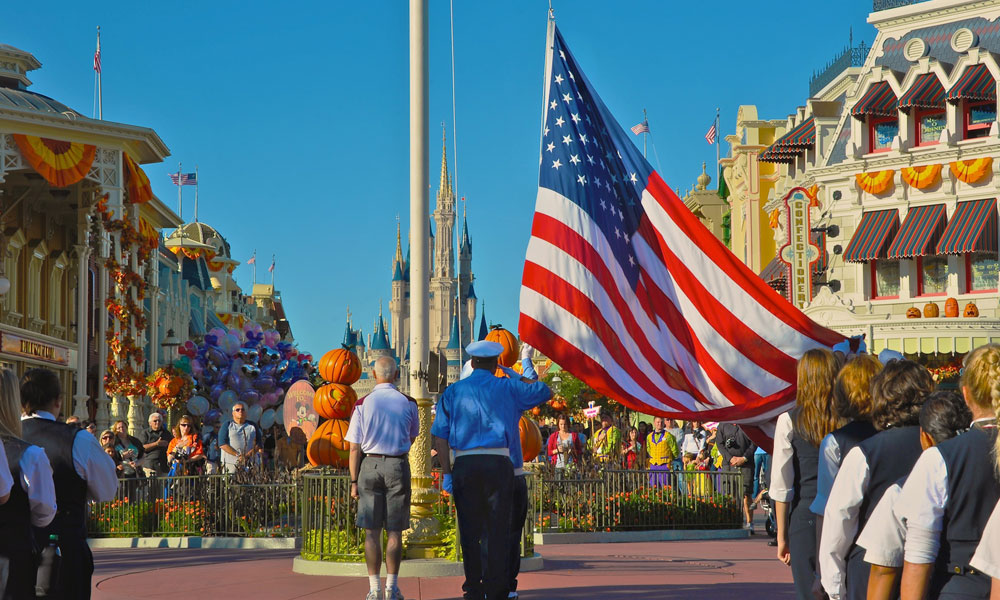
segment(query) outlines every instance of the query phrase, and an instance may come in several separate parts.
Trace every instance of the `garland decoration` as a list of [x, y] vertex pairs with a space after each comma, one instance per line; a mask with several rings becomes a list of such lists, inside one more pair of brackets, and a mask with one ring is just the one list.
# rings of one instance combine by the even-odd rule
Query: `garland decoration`
[[864, 191], [870, 194], [877, 195], [886, 192], [892, 185], [894, 170], [885, 170], [881, 171], [867, 173], [865, 172], [856, 174], [856, 180], [859, 187]]
[[956, 178], [965, 183], [970, 184], [975, 183], [983, 179], [991, 169], [992, 163], [992, 157], [987, 156], [975, 159], [956, 161], [949, 163], [950, 169]]
[[938, 181], [942, 167], [939, 163], [914, 167], [904, 167], [901, 171], [901, 176], [903, 180], [908, 186], [918, 189], [925, 189], [931, 187]]
[[182, 405], [194, 394], [194, 384], [192, 378], [186, 373], [173, 366], [173, 365], [160, 368], [146, 379], [146, 392], [155, 406], [168, 410]]

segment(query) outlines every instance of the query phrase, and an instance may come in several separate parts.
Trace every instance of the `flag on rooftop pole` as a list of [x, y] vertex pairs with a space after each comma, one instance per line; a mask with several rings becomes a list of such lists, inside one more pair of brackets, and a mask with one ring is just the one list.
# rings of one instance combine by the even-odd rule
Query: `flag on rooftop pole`
[[100, 26], [97, 26], [97, 39], [95, 52], [93, 60], [93, 67], [97, 81], [96, 90], [96, 115], [98, 119], [103, 119], [102, 77], [101, 51], [100, 34]]
[[705, 139], [709, 145], [715, 144], [716, 140], [717, 132], [717, 123], [715, 120], [705, 135]]
[[[603, 394], [637, 411], [687, 419], [766, 423], [791, 407], [795, 396], [797, 359], [808, 349], [830, 347], [845, 337], [818, 325], [762, 281], [706, 229], [646, 161], [591, 86], [554, 24], [550, 22], [538, 195], [521, 286], [519, 332], [523, 340]], [[770, 434], [750, 426], [748, 433], [768, 446]]]
[[645, 120], [638, 124], [631, 127], [631, 131], [636, 135], [639, 135], [643, 133], [649, 133], [650, 129], [649, 128], [648, 122], [649, 121]]
[[254, 249], [252, 256], [246, 262], [247, 265], [253, 265], [253, 284], [257, 283], [256, 282], [256, 250]]
[[182, 173], [178, 171], [177, 173], [169, 173], [168, 175], [174, 185], [183, 186], [197, 186], [197, 173]]
[[275, 265], [276, 261], [274, 255], [272, 255], [272, 262], [269, 267], [268, 271], [271, 275], [271, 285], [273, 288], [274, 282], [274, 277]]

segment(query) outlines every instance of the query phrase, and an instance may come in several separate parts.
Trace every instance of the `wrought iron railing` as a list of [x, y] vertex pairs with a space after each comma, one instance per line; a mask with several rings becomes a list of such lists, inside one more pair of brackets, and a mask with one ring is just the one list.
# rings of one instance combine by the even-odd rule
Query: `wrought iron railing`
[[863, 41], [856, 47], [846, 47], [821, 70], [813, 73], [809, 83], [809, 92], [810, 98], [814, 96], [848, 68], [862, 66], [870, 50]]
[[924, 2], [929, 0], [873, 0], [873, 12], [877, 12]]
[[535, 516], [535, 529], [540, 532], [580, 532], [679, 529], [719, 529], [738, 528], [742, 525], [741, 500], [741, 476], [739, 472], [717, 471], [668, 471], [604, 470], [558, 476], [546, 473], [543, 477], [536, 479], [531, 498]]

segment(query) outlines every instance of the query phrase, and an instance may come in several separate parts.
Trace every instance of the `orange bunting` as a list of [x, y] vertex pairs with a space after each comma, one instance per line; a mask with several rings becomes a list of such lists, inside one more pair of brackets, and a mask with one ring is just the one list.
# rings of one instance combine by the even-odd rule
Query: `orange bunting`
[[227, 266], [225, 261], [220, 261], [208, 260], [207, 263], [208, 269], [212, 272], [218, 272]]
[[965, 183], [971, 184], [982, 180], [991, 169], [992, 163], [992, 157], [982, 157], [982, 158], [950, 162], [949, 166], [951, 171], [956, 178]]
[[123, 152], [123, 156], [126, 176], [126, 183], [129, 202], [133, 204], [140, 204], [145, 203], [154, 198], [149, 179], [143, 170], [128, 154]]
[[918, 189], [925, 189], [931, 187], [938, 181], [942, 167], [940, 164], [934, 164], [915, 167], [904, 167], [901, 171], [901, 176], [903, 180], [908, 186]]
[[142, 238], [154, 246], [159, 246], [160, 235], [159, 231], [143, 218], [140, 217], [139, 222], [139, 233]]
[[191, 260], [195, 260], [203, 256], [207, 262], [213, 259], [216, 255], [214, 251], [206, 249], [194, 249], [179, 247], [174, 247], [170, 249], [179, 257], [182, 253], [187, 258]]
[[86, 177], [96, 157], [96, 146], [75, 142], [70, 142], [20, 134], [12, 134], [20, 151], [29, 164], [51, 185], [57, 187], [65, 187], [78, 182]]
[[779, 226], [779, 222], [780, 212], [777, 208], [769, 214], [769, 224], [770, 228], [775, 229]]
[[885, 170], [881, 171], [868, 173], [860, 173], [856, 174], [856, 180], [859, 187], [864, 191], [870, 194], [876, 195], [884, 193], [892, 186], [894, 170]]

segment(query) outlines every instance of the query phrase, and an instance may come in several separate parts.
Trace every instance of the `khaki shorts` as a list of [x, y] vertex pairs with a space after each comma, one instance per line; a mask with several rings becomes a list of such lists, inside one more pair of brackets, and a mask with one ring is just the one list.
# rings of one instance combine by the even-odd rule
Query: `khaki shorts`
[[357, 526], [366, 529], [394, 531], [403, 531], [409, 528], [409, 519], [411, 492], [410, 467], [407, 458], [378, 457], [366, 456], [362, 462], [359, 475], [358, 486], [359, 500], [357, 518]]

